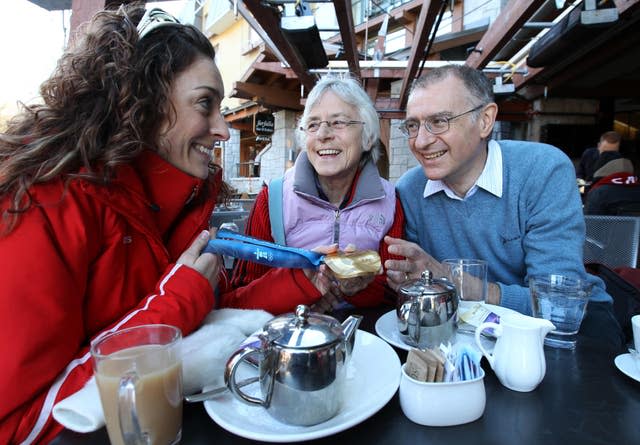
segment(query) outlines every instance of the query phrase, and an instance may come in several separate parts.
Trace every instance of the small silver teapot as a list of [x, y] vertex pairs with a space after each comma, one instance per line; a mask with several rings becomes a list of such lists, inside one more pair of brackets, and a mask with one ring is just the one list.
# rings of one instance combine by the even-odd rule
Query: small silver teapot
[[[309, 306], [299, 305], [294, 314], [286, 314], [269, 321], [258, 336], [258, 341], [248, 344], [234, 353], [227, 362], [225, 373], [225, 384], [238, 399], [250, 405], [264, 406], [269, 414], [283, 423], [295, 425], [312, 425], [323, 422], [336, 415], [341, 405], [347, 367], [355, 342], [355, 335], [362, 318], [358, 315], [349, 317], [341, 324], [333, 317], [310, 312]], [[242, 360], [257, 358], [259, 365], [259, 377], [262, 399], [248, 395], [241, 390], [236, 378], [236, 371]]]
[[407, 281], [399, 287], [396, 310], [398, 328], [404, 342], [411, 346], [422, 349], [429, 348], [437, 348], [440, 344], [454, 341], [457, 328], [457, 313], [458, 301], [455, 287], [447, 278], [433, 279], [430, 270], [425, 270], [419, 279]]

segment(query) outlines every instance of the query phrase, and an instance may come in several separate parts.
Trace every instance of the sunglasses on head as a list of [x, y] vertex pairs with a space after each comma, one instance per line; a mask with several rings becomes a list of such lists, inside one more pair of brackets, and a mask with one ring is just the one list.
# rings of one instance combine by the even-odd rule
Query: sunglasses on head
[[154, 8], [146, 11], [137, 26], [137, 31], [140, 39], [156, 28], [167, 25], [180, 25], [180, 22], [176, 18], [159, 8]]

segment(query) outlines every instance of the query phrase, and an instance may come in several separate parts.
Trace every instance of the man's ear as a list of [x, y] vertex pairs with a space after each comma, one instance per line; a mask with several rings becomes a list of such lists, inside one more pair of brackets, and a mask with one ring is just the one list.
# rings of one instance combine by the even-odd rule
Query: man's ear
[[481, 112], [479, 119], [479, 124], [481, 132], [481, 136], [483, 139], [487, 137], [491, 134], [497, 116], [498, 110], [498, 105], [494, 103], [490, 103], [485, 106]]

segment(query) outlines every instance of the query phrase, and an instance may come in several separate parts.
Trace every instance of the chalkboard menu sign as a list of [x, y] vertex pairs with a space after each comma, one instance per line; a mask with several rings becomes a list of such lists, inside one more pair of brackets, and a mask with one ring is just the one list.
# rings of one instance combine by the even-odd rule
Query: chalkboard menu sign
[[253, 121], [254, 133], [257, 135], [270, 135], [274, 133], [274, 128], [275, 120], [272, 114], [268, 113], [255, 113]]

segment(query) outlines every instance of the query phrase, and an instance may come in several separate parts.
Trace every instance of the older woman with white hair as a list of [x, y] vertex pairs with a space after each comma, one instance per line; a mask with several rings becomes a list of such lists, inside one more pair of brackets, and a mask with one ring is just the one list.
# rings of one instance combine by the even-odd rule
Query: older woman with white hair
[[[325, 253], [369, 249], [378, 251], [383, 262], [389, 255], [382, 240], [386, 234], [402, 238], [403, 216], [392, 184], [380, 177], [376, 164], [379, 157], [379, 120], [373, 104], [359, 83], [351, 77], [328, 75], [319, 80], [309, 94], [297, 133], [297, 140], [302, 150], [293, 168], [287, 171], [284, 177], [263, 188], [258, 196], [246, 225], [246, 233], [251, 236], [289, 246], [316, 250]], [[223, 306], [264, 309], [275, 314], [293, 310], [297, 304], [308, 304], [317, 312], [329, 312], [344, 305], [371, 306], [396, 302], [392, 293], [385, 298], [387, 288], [383, 274], [339, 280], [323, 265], [317, 270], [271, 268], [247, 261], [237, 261], [232, 280], [234, 290], [222, 297]]]

